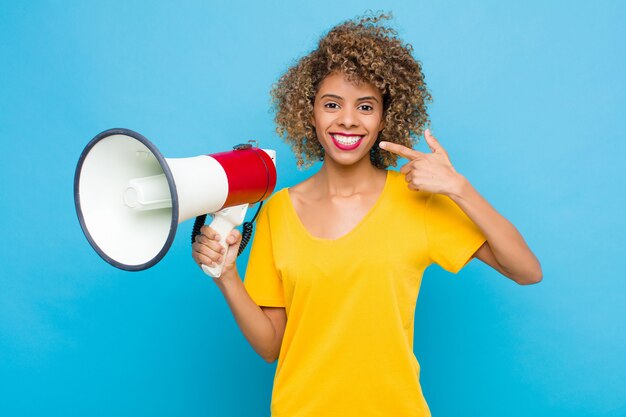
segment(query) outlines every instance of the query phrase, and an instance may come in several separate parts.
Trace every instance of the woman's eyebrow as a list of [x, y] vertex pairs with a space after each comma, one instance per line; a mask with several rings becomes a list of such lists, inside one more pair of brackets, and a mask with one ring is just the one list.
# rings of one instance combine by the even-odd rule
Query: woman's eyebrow
[[367, 97], [362, 97], [357, 100], [358, 101], [372, 100], [378, 102], [377, 98], [373, 96], [365, 96]]
[[340, 96], [333, 94], [328, 93], [321, 96], [320, 98], [331, 97], [329, 98], [334, 98], [339, 100], [343, 100], [344, 99]]
[[[333, 94], [328, 93], [321, 96], [320, 98], [323, 98], [328, 97], [340, 100], [343, 100], [343, 97]], [[359, 98], [358, 97], [357, 101], [374, 100], [373, 101], [379, 102], [376, 97], [372, 96], [367, 96]]]

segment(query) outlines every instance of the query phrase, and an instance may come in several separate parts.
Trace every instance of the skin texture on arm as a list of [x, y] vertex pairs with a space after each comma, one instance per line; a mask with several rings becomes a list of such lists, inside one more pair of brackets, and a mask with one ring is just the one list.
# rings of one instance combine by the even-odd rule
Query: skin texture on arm
[[259, 307], [250, 297], [238, 275], [233, 279], [218, 285], [228, 304], [240, 329], [254, 350], [269, 363], [275, 362], [279, 354], [286, 323], [285, 307]]
[[483, 232], [487, 238], [487, 242], [477, 250], [474, 256], [497, 270], [504, 275], [521, 285], [535, 284], [542, 280], [542, 271], [538, 260], [528, 247], [522, 236], [512, 224], [495, 210], [471, 185], [467, 180], [462, 180], [457, 191], [449, 196], [474, 222]]
[[472, 258], [476, 258], [480, 260], [491, 267], [499, 272], [503, 275], [507, 276], [507, 273], [498, 262], [493, 253], [490, 246], [488, 240], [473, 254]]
[[221, 277], [212, 279], [221, 291], [242, 333], [256, 352], [268, 362], [273, 362], [278, 357], [286, 323], [285, 308], [259, 307], [249, 295], [238, 273], [236, 266], [236, 259], [241, 239], [241, 233], [235, 228], [225, 241], [230, 245], [228, 252], [219, 244], [220, 236], [208, 226], [204, 226], [201, 230], [201, 234], [196, 237], [196, 242], [192, 245], [193, 251], [192, 256], [198, 265], [204, 264], [210, 266], [214, 266], [216, 262], [221, 262], [222, 258], [226, 252], [226, 260]]
[[268, 362], [274, 362], [278, 358], [286, 326], [287, 321], [286, 310], [284, 307], [269, 307], [261, 306], [261, 308], [271, 321], [274, 328], [273, 353], [270, 357]]
[[408, 163], [403, 166], [400, 172], [405, 174], [409, 189], [442, 194], [450, 197], [481, 230], [487, 238], [487, 242], [477, 250], [474, 256], [491, 266], [497, 271], [521, 285], [533, 284], [542, 281], [542, 272], [540, 264], [525, 242], [522, 236], [512, 224], [492, 207], [465, 178], [454, 169], [445, 150], [434, 136], [427, 129], [424, 136], [432, 152], [424, 153], [390, 142], [381, 142], [379, 147], [409, 159]]

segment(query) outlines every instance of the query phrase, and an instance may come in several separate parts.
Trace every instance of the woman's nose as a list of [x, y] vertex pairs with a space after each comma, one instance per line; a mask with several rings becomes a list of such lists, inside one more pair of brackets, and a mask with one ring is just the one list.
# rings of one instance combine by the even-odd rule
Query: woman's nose
[[358, 125], [358, 119], [357, 115], [355, 115], [353, 110], [349, 109], [342, 109], [342, 110], [339, 115], [339, 118], [338, 123], [343, 126], [347, 128], [353, 127]]

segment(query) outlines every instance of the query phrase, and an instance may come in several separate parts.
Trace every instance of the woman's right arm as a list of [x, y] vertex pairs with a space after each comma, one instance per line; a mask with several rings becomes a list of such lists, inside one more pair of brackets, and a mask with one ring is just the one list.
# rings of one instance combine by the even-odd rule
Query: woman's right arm
[[[236, 263], [237, 254], [241, 238], [240, 232], [235, 228], [225, 241], [230, 245], [226, 257], [226, 261], [220, 278], [212, 278], [224, 296], [240, 329], [255, 351], [269, 363], [274, 362], [278, 356], [283, 337], [287, 319], [284, 307], [259, 307], [252, 299], [245, 288], [237, 270]], [[208, 226], [204, 226], [193, 245], [193, 257], [197, 264], [203, 264], [211, 266], [212, 262], [220, 262], [224, 252], [216, 232]]]

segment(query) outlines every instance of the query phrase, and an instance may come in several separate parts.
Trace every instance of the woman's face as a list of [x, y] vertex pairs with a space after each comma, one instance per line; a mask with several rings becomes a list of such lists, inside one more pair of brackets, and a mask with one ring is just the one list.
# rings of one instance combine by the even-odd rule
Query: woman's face
[[316, 94], [314, 104], [313, 121], [318, 139], [325, 150], [325, 159], [329, 158], [343, 165], [352, 165], [366, 157], [369, 163], [369, 152], [383, 126], [383, 107], [382, 96], [379, 90], [371, 84], [364, 82], [357, 84], [351, 82], [346, 79], [343, 73], [334, 73], [329, 75], [322, 81]]

